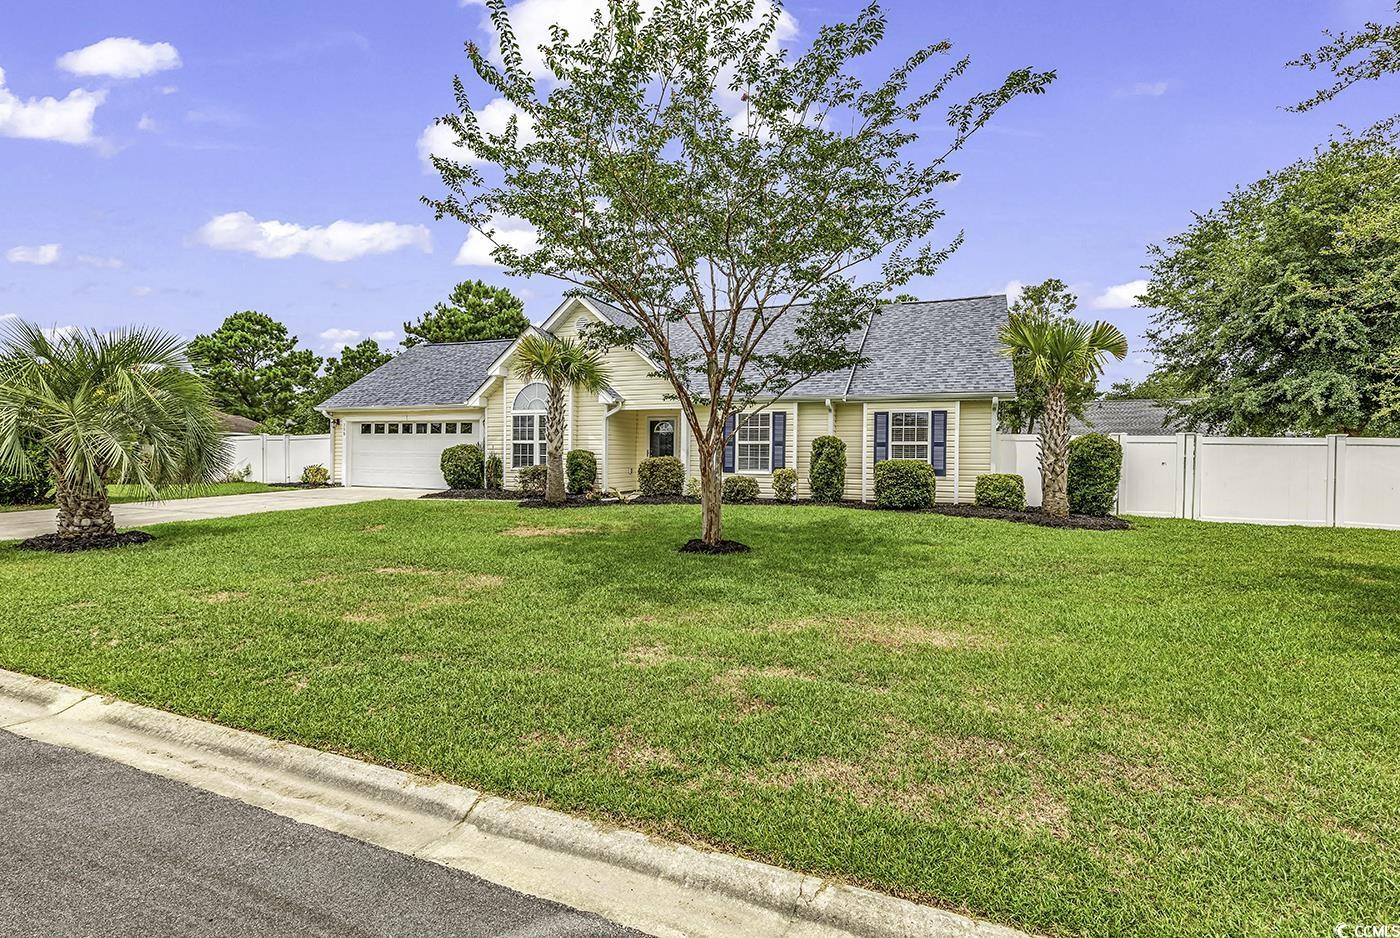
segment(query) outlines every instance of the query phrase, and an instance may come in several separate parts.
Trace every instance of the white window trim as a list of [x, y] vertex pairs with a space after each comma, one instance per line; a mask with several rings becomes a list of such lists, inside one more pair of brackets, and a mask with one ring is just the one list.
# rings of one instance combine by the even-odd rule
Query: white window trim
[[[736, 416], [735, 433], [733, 442], [735, 448], [734, 475], [771, 476], [773, 471], [772, 466], [772, 411], [766, 410]], [[762, 418], [767, 417], [766, 439], [760, 443], [752, 441], [742, 444], [739, 438], [744, 421], [751, 418]], [[764, 451], [764, 461], [767, 467], [759, 469], [743, 469], [740, 464], [740, 449], [742, 445], [751, 446], [763, 445]]]
[[[931, 464], [932, 419], [930, 410], [890, 410], [889, 415], [889, 438], [888, 443], [890, 459], [913, 459]], [[922, 418], [924, 439], [911, 441], [907, 440], [898, 442], [894, 438], [896, 417], [914, 417], [916, 424], [915, 431], [917, 435], [919, 418]], [[896, 455], [895, 446], [922, 448], [922, 456], [914, 455]]]

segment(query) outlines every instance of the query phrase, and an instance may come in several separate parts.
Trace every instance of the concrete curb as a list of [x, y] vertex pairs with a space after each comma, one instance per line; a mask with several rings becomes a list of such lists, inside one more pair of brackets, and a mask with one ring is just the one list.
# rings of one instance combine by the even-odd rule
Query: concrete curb
[[773, 936], [815, 938], [855, 935], [865, 938], [1026, 938], [1025, 933], [877, 893], [717, 852], [697, 849], [444, 783], [435, 783], [402, 772], [113, 699], [0, 669], [0, 728], [35, 740], [85, 751], [396, 851], [463, 870], [515, 890], [559, 902], [659, 936]]

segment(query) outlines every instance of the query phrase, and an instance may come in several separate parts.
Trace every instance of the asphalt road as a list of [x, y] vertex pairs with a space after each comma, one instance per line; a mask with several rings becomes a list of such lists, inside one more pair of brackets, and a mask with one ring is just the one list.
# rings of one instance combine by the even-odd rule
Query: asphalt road
[[579, 938], [583, 936], [641, 936], [597, 917], [501, 887], [464, 873], [398, 854], [88, 754], [35, 742], [0, 731], [0, 936], [327, 936], [490, 936], [494, 938]]

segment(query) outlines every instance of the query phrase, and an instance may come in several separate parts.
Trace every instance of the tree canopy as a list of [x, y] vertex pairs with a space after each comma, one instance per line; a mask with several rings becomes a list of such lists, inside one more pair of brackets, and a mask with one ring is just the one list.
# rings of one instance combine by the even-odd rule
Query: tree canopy
[[[1334, 82], [1290, 109], [1301, 112], [1310, 110], [1333, 99], [1352, 86], [1364, 81], [1377, 80], [1385, 76], [1400, 73], [1400, 19], [1392, 23], [1368, 22], [1359, 30], [1352, 32], [1325, 33], [1329, 41], [1312, 52], [1305, 53], [1287, 65], [1314, 71], [1321, 69], [1332, 72]], [[1381, 126], [1394, 124], [1393, 116], [1382, 120]], [[1396, 2], [1395, 11], [1400, 15], [1400, 2]]]
[[297, 348], [297, 338], [290, 335], [285, 325], [264, 314], [251, 310], [231, 314], [212, 333], [197, 336], [189, 345], [189, 354], [197, 371], [209, 381], [218, 409], [267, 424], [288, 421], [298, 404], [300, 396], [313, 386], [321, 360], [314, 352]]
[[375, 340], [366, 338], [356, 345], [345, 347], [338, 356], [328, 357], [320, 374], [309, 389], [299, 395], [296, 405], [286, 419], [264, 422], [261, 428], [266, 432], [277, 433], [310, 434], [329, 432], [329, 420], [315, 408], [329, 398], [392, 359], [394, 354], [382, 350]]
[[1169, 375], [1154, 372], [1137, 382], [1127, 379], [1116, 381], [1100, 396], [1104, 400], [1149, 400], [1159, 402], [1173, 402], [1182, 397], [1182, 390], [1174, 379]]
[[445, 302], [439, 302], [416, 322], [402, 324], [405, 335], [402, 343], [405, 348], [426, 343], [453, 342], [516, 338], [530, 326], [521, 300], [507, 289], [490, 285], [478, 280], [468, 280], [456, 284]]
[[[882, 81], [867, 87], [854, 63], [885, 39], [886, 18], [873, 2], [851, 22], [821, 27], [804, 53], [789, 55], [777, 40], [780, 7], [747, 0], [662, 0], [646, 15], [635, 0], [609, 0], [583, 36], [557, 28], [539, 52], [548, 80], [542, 85], [528, 69], [503, 0], [486, 0], [502, 63], [472, 43], [469, 60], [482, 84], [516, 113], [501, 133], [485, 131], [464, 81], [454, 80], [458, 111], [443, 118], [463, 149], [462, 160], [433, 158], [449, 194], [424, 200], [441, 216], [455, 217], [493, 240], [493, 258], [511, 274], [553, 276], [616, 306], [623, 321], [591, 331], [593, 341], [638, 346], [653, 358], [673, 388], [700, 458], [705, 544], [720, 539], [718, 459], [734, 425], [728, 418], [776, 399], [806, 377], [858, 364], [860, 352], [846, 339], [875, 313], [878, 297], [894, 294], [913, 277], [931, 275], [962, 239], [957, 233], [936, 246], [928, 242], [944, 215], [934, 191], [958, 177], [947, 161], [1002, 108], [1020, 95], [1044, 92], [1054, 73], [1017, 68], [995, 87], [947, 106], [941, 122], [921, 122], [969, 66], [968, 58], [949, 59], [940, 73], [925, 78], [923, 68], [951, 54], [947, 41], [920, 47]], [[499, 228], [524, 223], [538, 234], [531, 247], [496, 235]]]
[[1237, 434], [1376, 434], [1400, 432], [1400, 415], [1395, 412], [1400, 376], [1400, 150], [1381, 133], [1334, 141], [1313, 155], [1232, 194], [1222, 205], [1199, 216], [1187, 231], [1150, 250], [1150, 279], [1142, 304], [1158, 309], [1147, 334], [1160, 374], [1173, 380], [1191, 400], [1174, 409], [1187, 426], [1218, 426]]
[[[1045, 410], [1046, 396], [1045, 384], [1035, 374], [1034, 362], [1027, 349], [1019, 348], [1011, 352], [1016, 388], [1017, 399], [999, 402], [998, 417], [1002, 429], [1009, 433], [1035, 433], [1037, 421]], [[1027, 286], [1010, 306], [1011, 316], [1050, 322], [1072, 319], [1078, 305], [1078, 299], [1060, 279], [1050, 278], [1038, 284]], [[1070, 416], [1082, 418], [1085, 404], [1096, 396], [1095, 375], [1087, 374], [1078, 379], [1065, 382], [1063, 389], [1067, 411]]]

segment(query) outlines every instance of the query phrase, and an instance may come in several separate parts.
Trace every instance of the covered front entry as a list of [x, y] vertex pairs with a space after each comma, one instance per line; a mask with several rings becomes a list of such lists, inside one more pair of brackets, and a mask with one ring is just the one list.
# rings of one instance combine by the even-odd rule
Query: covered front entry
[[399, 418], [387, 420], [368, 420], [349, 424], [347, 437], [349, 449], [349, 480], [351, 485], [366, 486], [441, 489], [448, 487], [440, 470], [441, 453], [446, 448], [457, 444], [480, 442], [479, 420], [412, 419]]

